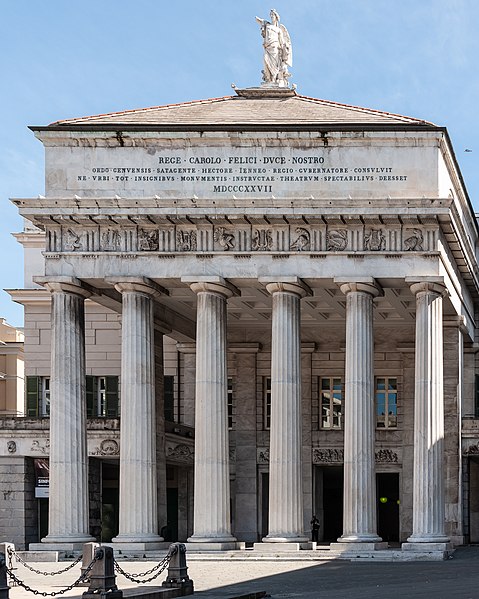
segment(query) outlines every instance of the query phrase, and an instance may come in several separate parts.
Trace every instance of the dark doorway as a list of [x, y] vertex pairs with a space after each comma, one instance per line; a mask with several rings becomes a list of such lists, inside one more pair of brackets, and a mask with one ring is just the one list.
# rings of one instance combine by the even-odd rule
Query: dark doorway
[[161, 531], [165, 541], [178, 541], [178, 488], [169, 487], [171, 488], [167, 488], [167, 526]]
[[116, 462], [107, 462], [102, 460], [102, 504], [101, 527], [101, 542], [109, 542], [118, 534], [119, 520], [119, 464]]
[[343, 467], [339, 466], [328, 466], [321, 469], [322, 479], [323, 530], [322, 535], [320, 529], [320, 539], [328, 543], [335, 542], [342, 535], [343, 529]]
[[399, 473], [377, 473], [377, 499], [378, 535], [385, 541], [392, 543], [399, 543]]
[[269, 473], [260, 472], [261, 480], [261, 538], [266, 537], [268, 533], [269, 523]]

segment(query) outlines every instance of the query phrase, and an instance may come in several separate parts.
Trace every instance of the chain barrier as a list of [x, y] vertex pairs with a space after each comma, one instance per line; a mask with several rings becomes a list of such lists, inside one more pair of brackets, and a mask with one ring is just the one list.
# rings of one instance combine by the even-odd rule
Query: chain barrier
[[[159, 563], [149, 570], [144, 572], [135, 574], [131, 574], [122, 569], [118, 562], [114, 559], [114, 567], [116, 572], [122, 575], [126, 578], [132, 582], [139, 584], [144, 584], [152, 581], [158, 577], [166, 568], [169, 564], [172, 554], [169, 552]], [[155, 574], [149, 578], [145, 579], [144, 577], [154, 573], [155, 571]]]
[[38, 570], [29, 565], [17, 552], [8, 548], [9, 560], [9, 568], [12, 569], [12, 558], [15, 557], [17, 561], [29, 570], [37, 574], [45, 576], [53, 576], [65, 573], [77, 565], [82, 560], [83, 556], [81, 555], [73, 562], [66, 567], [61, 570], [53, 572], [49, 572]]
[[85, 570], [80, 576], [77, 580], [67, 587], [58, 591], [49, 593], [36, 590], [32, 588], [25, 583], [16, 576], [10, 568], [7, 568], [7, 572], [9, 576], [17, 585], [22, 587], [27, 591], [39, 596], [46, 597], [53, 597], [61, 595], [71, 590], [75, 587], [84, 582], [94, 565], [100, 558], [95, 556], [92, 561]]

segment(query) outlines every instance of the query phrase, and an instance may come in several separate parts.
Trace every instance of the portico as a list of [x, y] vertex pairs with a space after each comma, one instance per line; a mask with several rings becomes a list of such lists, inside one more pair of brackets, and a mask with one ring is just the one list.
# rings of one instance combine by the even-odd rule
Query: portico
[[[194, 460], [194, 485], [183, 492], [193, 499], [193, 518], [181, 524], [191, 549], [231, 549], [250, 542], [260, 551], [308, 548], [311, 515], [319, 516], [322, 541], [338, 552], [380, 550], [389, 542], [402, 543], [405, 551], [445, 553], [463, 539], [460, 501], [447, 491], [461, 478], [461, 465], [453, 459], [447, 438], [456, 423], [458, 397], [443, 390], [443, 322], [459, 320], [466, 347], [473, 343], [476, 274], [471, 265], [471, 241], [478, 236], [444, 130], [431, 123], [305, 98], [286, 88], [276, 92], [239, 90], [237, 97], [152, 110], [145, 122], [143, 113], [67, 121], [34, 129], [47, 149], [47, 198], [15, 199], [21, 214], [45, 233], [44, 271], [34, 281], [51, 292], [53, 341], [51, 346], [50, 521], [43, 547], [89, 539], [87, 474], [88, 436], [81, 380], [86, 376], [84, 309], [90, 305], [122, 315], [117, 352], [121, 354], [119, 458], [119, 529], [112, 542], [118, 547], [145, 550], [162, 547], [164, 522], [175, 509], [169, 460], [178, 455]], [[164, 438], [163, 377], [170, 376], [173, 425], [191, 426], [194, 444], [167, 449]], [[74, 519], [61, 497], [74, 486], [80, 499]], [[391, 476], [398, 494], [383, 491], [378, 476]], [[56, 464], [73, 464], [65, 477]], [[449, 460], [448, 481], [441, 468], [444, 459]], [[168, 348], [157, 346], [164, 335], [170, 339]], [[458, 366], [456, 379], [466, 376]], [[120, 145], [116, 129], [124, 131]]]

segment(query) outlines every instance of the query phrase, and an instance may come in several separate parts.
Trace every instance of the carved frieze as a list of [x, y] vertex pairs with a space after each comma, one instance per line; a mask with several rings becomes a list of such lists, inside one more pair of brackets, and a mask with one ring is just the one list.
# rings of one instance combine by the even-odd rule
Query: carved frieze
[[72, 228], [68, 228], [64, 234], [64, 251], [79, 251], [83, 250], [83, 245], [81, 241], [81, 232], [75, 232]]
[[100, 445], [92, 451], [91, 455], [112, 456], [119, 455], [120, 451], [119, 445], [117, 441], [113, 439], [106, 439], [101, 441]]
[[479, 442], [476, 444], [471, 445], [463, 452], [464, 454], [465, 455], [478, 455], [479, 453]]
[[295, 240], [291, 243], [290, 248], [291, 250], [300, 251], [310, 251], [311, 247], [311, 239], [310, 232], [306, 229], [302, 227], [298, 227], [294, 230], [297, 236]]
[[253, 231], [252, 238], [252, 251], [271, 251], [273, 244], [273, 235], [271, 229], [257, 229]]
[[50, 447], [50, 443], [49, 439], [45, 439], [47, 440], [34, 440], [32, 441], [32, 445], [30, 451], [48, 455], [49, 453]]
[[408, 229], [405, 231], [404, 246], [404, 251], [423, 251], [423, 243], [424, 239], [422, 231], [419, 229], [416, 228], [412, 229]]
[[398, 463], [398, 454], [390, 449], [381, 449], [375, 452], [375, 461], [378, 463]]
[[235, 246], [235, 238], [233, 233], [227, 231], [226, 227], [216, 227], [214, 233], [214, 239], [220, 246], [224, 251], [232, 250]]
[[[336, 448], [322, 448], [314, 447], [312, 451], [312, 460], [314, 464], [321, 464], [344, 463], [344, 450]], [[398, 454], [392, 450], [388, 449], [380, 449], [375, 452], [375, 463], [393, 463], [395, 464], [399, 462]]]
[[328, 464], [333, 463], [343, 463], [344, 459], [344, 453], [343, 449], [331, 448], [319, 448], [315, 447], [312, 451], [312, 460], [314, 464], [324, 463]]
[[190, 230], [186, 231], [182, 230], [178, 230], [176, 234], [177, 250], [186, 252], [191, 251], [197, 251], [197, 234], [195, 230]]
[[175, 461], [186, 463], [194, 463], [194, 449], [188, 445], [184, 444], [178, 444], [173, 446], [167, 446], [166, 451], [166, 457], [171, 459]]
[[382, 252], [393, 253], [422, 251], [434, 251], [436, 244], [437, 230], [432, 227], [426, 227], [385, 223], [376, 229], [366, 225], [354, 226], [350, 223], [342, 225], [309, 223], [307, 227], [272, 223], [267, 229], [252, 223], [249, 228], [243, 224], [239, 227], [202, 225], [153, 226], [117, 228], [113, 225], [108, 227], [93, 227], [65, 226], [48, 231], [47, 242], [48, 259], [53, 259], [54, 251], [77, 252], [86, 257], [104, 252], [122, 252], [126, 255], [145, 252], [173, 253], [196, 252], [212, 255], [217, 252], [243, 253], [260, 252], [272, 252], [283, 257], [296, 253], [341, 252], [356, 257], [362, 252]]
[[386, 239], [383, 233], [382, 229], [371, 229], [364, 237], [364, 246], [366, 250], [371, 251], [383, 251], [386, 246]]
[[326, 245], [328, 251], [342, 251], [346, 249], [347, 243], [347, 231], [343, 229], [337, 230], [330, 230], [327, 232]]
[[109, 228], [105, 230], [101, 233], [100, 240], [101, 250], [106, 251], [120, 251], [121, 247], [121, 236], [119, 230]]
[[138, 251], [158, 251], [159, 247], [159, 235], [158, 230], [152, 230], [138, 229]]
[[257, 448], [257, 463], [260, 464], [269, 463], [269, 448]]

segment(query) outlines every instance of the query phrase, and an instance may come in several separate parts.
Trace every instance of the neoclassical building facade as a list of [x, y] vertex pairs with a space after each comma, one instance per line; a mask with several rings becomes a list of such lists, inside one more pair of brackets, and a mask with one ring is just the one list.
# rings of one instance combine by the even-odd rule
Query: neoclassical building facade
[[[26, 249], [26, 288], [9, 292], [25, 309], [26, 417], [1, 421], [0, 440], [17, 444], [14, 454], [1, 447], [0, 466], [8, 482], [22, 478], [10, 501], [19, 523], [11, 533], [19, 545], [73, 549], [95, 537], [132, 550], [156, 549], [168, 540], [187, 540], [191, 549], [231, 549], [254, 543], [255, 550], [310, 548], [310, 519], [319, 518], [319, 542], [335, 551], [377, 550], [400, 544], [404, 551], [447, 553], [450, 547], [479, 538], [479, 422], [476, 418], [476, 318], [478, 294], [477, 224], [446, 129], [422, 120], [305, 97], [290, 89], [265, 87], [236, 90], [236, 96], [61, 121], [32, 129], [46, 149], [46, 197], [13, 199], [29, 226], [18, 238]], [[34, 478], [40, 461], [49, 471], [49, 493], [37, 492], [47, 476]]]

